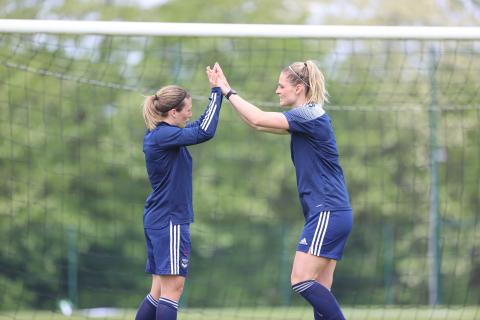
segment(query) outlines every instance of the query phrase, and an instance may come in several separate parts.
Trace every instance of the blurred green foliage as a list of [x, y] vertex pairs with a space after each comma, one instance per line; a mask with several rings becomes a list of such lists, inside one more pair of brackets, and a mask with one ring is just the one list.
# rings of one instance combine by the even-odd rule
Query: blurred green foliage
[[[447, 304], [477, 304], [480, 294], [479, 212], [480, 208], [480, 130], [478, 42], [446, 42], [268, 39], [124, 37], [2, 34], [0, 38], [0, 175], [3, 182], [0, 186], [0, 309], [55, 309], [57, 300], [67, 296], [67, 231], [73, 228], [77, 233], [79, 307], [111, 306], [136, 307], [148, 289], [151, 280], [143, 273], [145, 257], [142, 224], [143, 202], [150, 191], [145, 171], [141, 144], [145, 129], [141, 114], [143, 97], [164, 85], [174, 83], [186, 87], [194, 97], [194, 114], [199, 115], [206, 104], [209, 88], [203, 68], [219, 60], [232, 85], [242, 96], [269, 111], [278, 111], [274, 90], [280, 70], [292, 62], [313, 58], [324, 71], [331, 98], [327, 109], [332, 117], [356, 220], [343, 260], [339, 263], [333, 289], [342, 304], [423, 304], [428, 302], [428, 272], [427, 249], [430, 178], [429, 113], [432, 92], [429, 86], [430, 48], [437, 48], [438, 66], [435, 72], [439, 112], [439, 153], [445, 155], [440, 165], [440, 198], [443, 301]], [[194, 159], [194, 206], [197, 218], [192, 227], [193, 248], [190, 274], [182, 303], [194, 307], [238, 307], [263, 305], [304, 304], [289, 291], [289, 270], [297, 239], [303, 224], [287, 137], [253, 132], [238, 119], [226, 101], [215, 140], [190, 148]], [[216, 0], [204, 3], [173, 1], [151, 9], [130, 5], [100, 6], [94, 1], [66, 2], [42, 12], [46, 3], [28, 1], [0, 2], [8, 18], [50, 17], [192, 22], [263, 22], [303, 23], [308, 17], [307, 0], [292, 8], [276, 1], [238, 2]], [[392, 253], [394, 266], [387, 268], [385, 258]], [[394, 239], [390, 247], [384, 239], [386, 233]], [[391, 287], [386, 287], [385, 276], [393, 278]]]

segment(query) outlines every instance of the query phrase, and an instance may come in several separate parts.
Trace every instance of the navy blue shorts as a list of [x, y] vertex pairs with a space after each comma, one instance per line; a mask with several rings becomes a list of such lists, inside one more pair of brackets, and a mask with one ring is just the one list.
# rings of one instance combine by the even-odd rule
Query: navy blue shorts
[[352, 228], [353, 220], [352, 210], [348, 210], [346, 211], [323, 211], [318, 214], [311, 217], [305, 223], [304, 228], [299, 240], [296, 250], [314, 255], [336, 260], [340, 260], [342, 257], [344, 248], [349, 234]]
[[146, 242], [147, 255], [146, 270], [147, 273], [158, 275], [178, 275], [186, 277], [188, 273], [189, 260], [191, 247], [190, 234], [190, 224], [184, 224], [176, 225], [170, 222], [170, 224], [162, 229], [153, 229], [145, 228], [144, 231]]

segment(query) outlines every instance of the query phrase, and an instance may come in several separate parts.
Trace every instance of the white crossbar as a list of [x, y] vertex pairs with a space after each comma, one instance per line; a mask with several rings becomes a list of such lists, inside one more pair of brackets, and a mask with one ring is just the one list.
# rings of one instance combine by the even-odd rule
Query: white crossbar
[[93, 21], [51, 20], [36, 20], [0, 19], [0, 33], [45, 33], [68, 34], [95, 34], [116, 35], [173, 36], [226, 37], [254, 37], [277, 38], [313, 38], [358, 39], [402, 39], [447, 40], [480, 40], [480, 27], [429, 27], [385, 26], [309, 25], [283, 25], [261, 24], [223, 24], [201, 23], [177, 23], [143, 22]]

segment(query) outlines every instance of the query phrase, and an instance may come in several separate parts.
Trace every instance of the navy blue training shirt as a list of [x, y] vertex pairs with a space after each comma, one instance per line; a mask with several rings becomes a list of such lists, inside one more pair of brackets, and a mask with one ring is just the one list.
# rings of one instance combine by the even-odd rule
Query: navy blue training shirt
[[297, 187], [305, 218], [306, 220], [313, 214], [317, 214], [322, 211], [345, 210], [351, 210], [347, 188], [344, 179], [343, 171], [340, 165], [336, 141], [330, 118], [319, 104], [307, 104], [306, 105], [294, 108], [284, 113], [288, 121], [291, 135], [291, 156], [295, 167], [297, 179]]
[[192, 205], [192, 157], [185, 146], [202, 143], [210, 139], [214, 136], [218, 122], [223, 97], [220, 87], [214, 87], [211, 91], [209, 104], [199, 119], [183, 128], [171, 125], [165, 122], [160, 122], [155, 129], [147, 131], [144, 137], [143, 152], [144, 152], [148, 177], [152, 187], [152, 191], [146, 201], [144, 209], [144, 228], [159, 229], [168, 225], [171, 220], [173, 224], [193, 223], [194, 215]]

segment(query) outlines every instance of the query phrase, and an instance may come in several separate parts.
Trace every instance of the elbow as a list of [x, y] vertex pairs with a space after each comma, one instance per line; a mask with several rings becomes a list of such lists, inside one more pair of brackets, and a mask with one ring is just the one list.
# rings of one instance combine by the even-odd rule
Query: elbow
[[259, 119], [251, 119], [250, 122], [251, 126], [256, 129], [257, 127], [261, 127], [260, 121], [261, 122]]
[[252, 124], [253, 123], [247, 123], [249, 127], [253, 129], [254, 130], [259, 132], [264, 131], [264, 128], [260, 126]]
[[256, 125], [252, 125], [251, 127], [256, 131], [263, 131], [263, 127]]
[[264, 127], [264, 124], [267, 117], [266, 116], [265, 112], [260, 111], [260, 112], [253, 114], [251, 114], [248, 118], [249, 123], [253, 126], [258, 127]]
[[216, 132], [210, 132], [212, 133], [206, 132], [204, 132], [200, 135], [199, 139], [201, 142], [205, 142], [210, 140], [214, 137], [215, 133]]

